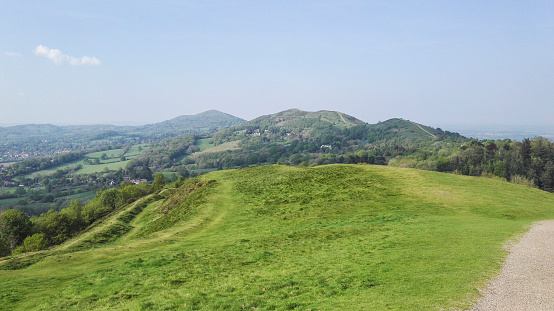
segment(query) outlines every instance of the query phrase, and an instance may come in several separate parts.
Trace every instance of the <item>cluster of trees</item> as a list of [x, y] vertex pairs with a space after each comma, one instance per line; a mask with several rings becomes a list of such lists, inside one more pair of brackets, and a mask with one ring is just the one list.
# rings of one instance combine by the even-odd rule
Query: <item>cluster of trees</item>
[[550, 192], [554, 191], [554, 143], [542, 137], [537, 137], [533, 139], [525, 139], [521, 142], [515, 142], [509, 139], [492, 141], [492, 140], [483, 141], [471, 140], [461, 145], [457, 145], [438, 143], [432, 148], [422, 149], [412, 155], [404, 157], [400, 156], [393, 159], [389, 162], [390, 165], [419, 168], [475, 176], [487, 175], [502, 178], [509, 181], [531, 185]]
[[[161, 171], [165, 169], [181, 173], [181, 175], [186, 175], [188, 172], [181, 161], [186, 155], [190, 155], [198, 150], [195, 144], [196, 141], [203, 138], [204, 136], [196, 134], [198, 135], [185, 135], [166, 139], [154, 145], [151, 149], [146, 151], [130, 162], [127, 169], [133, 178], [145, 178], [150, 180], [151, 178], [152, 171]], [[147, 177], [150, 173], [150, 178]]]
[[[57, 210], [68, 205], [73, 198], [66, 197], [84, 193], [84, 195], [78, 195], [87, 201], [90, 195], [86, 193], [97, 191], [102, 188], [107, 189], [118, 185], [122, 183], [128, 173], [122, 169], [111, 171], [83, 174], [76, 174], [70, 169], [56, 170], [53, 174], [45, 176], [36, 176], [32, 178], [27, 178], [19, 177], [16, 184], [26, 186], [24, 187], [17, 187], [11, 192], [8, 187], [0, 196], [0, 199], [19, 198], [16, 204], [5, 205], [3, 209], [16, 207], [32, 215], [38, 215], [50, 209]], [[152, 180], [151, 174], [147, 180]]]
[[118, 187], [99, 191], [94, 199], [83, 206], [79, 200], [72, 201], [69, 206], [58, 211], [52, 210], [38, 216], [29, 217], [22, 210], [12, 209], [0, 213], [0, 256], [40, 250], [52, 245], [60, 244], [78, 233], [93, 223], [119, 208], [151, 193], [160, 191], [165, 185], [164, 175], [159, 172], [151, 185], [144, 183], [135, 186], [124, 182]]

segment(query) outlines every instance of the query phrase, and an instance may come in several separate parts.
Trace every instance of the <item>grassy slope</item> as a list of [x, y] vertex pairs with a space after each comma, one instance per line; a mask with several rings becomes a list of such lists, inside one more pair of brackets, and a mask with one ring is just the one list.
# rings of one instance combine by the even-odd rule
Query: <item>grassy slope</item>
[[246, 309], [275, 310], [290, 309], [353, 310], [466, 308], [478, 294], [476, 289], [497, 272], [505, 255], [503, 243], [523, 232], [534, 221], [554, 217], [554, 194], [494, 180], [391, 167], [335, 165], [301, 169], [287, 166], [266, 166], [233, 171], [218, 171], [202, 176], [204, 180], [217, 180], [188, 194], [184, 187], [166, 200], [152, 202], [129, 223], [128, 233], [117, 240], [88, 250], [52, 255], [22, 270], [0, 270], [0, 304], [6, 308], [33, 310], [46, 309], [191, 310], [198, 309], [213, 310]]

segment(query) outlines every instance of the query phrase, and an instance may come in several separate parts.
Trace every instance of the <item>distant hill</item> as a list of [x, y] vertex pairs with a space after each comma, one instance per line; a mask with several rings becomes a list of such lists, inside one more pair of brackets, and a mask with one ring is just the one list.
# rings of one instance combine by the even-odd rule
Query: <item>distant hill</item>
[[214, 110], [210, 110], [196, 115], [184, 115], [159, 123], [140, 126], [92, 125], [59, 126], [47, 124], [22, 125], [6, 127], [0, 127], [0, 162], [7, 162], [15, 160], [21, 160], [21, 156], [34, 157], [51, 156], [69, 150], [80, 150], [109, 145], [124, 145], [159, 141], [166, 138], [186, 134], [203, 133], [242, 123], [244, 120], [225, 113]]
[[419, 124], [415, 122], [398, 118], [394, 118], [389, 120], [375, 124], [369, 124], [368, 126], [372, 134], [369, 138], [371, 140], [377, 140], [380, 138], [388, 137], [419, 138], [429, 138], [460, 137], [459, 133], [444, 131], [439, 128], [434, 128]]
[[0, 127], [0, 142], [5, 141], [14, 141], [29, 138], [34, 138], [47, 139], [53, 136], [66, 135], [70, 136], [73, 135], [85, 135], [91, 132], [91, 131], [96, 132], [111, 130], [119, 128], [118, 126], [110, 125], [102, 125], [64, 126], [60, 126], [48, 124], [30, 124], [26, 125], [20, 125], [5, 127]]
[[328, 111], [324, 110], [315, 112], [309, 112], [296, 109], [290, 109], [277, 113], [259, 117], [244, 124], [246, 126], [269, 127], [277, 127], [284, 129], [297, 130], [325, 126], [329, 125], [346, 128], [365, 124], [365, 122], [343, 113], [334, 111]]
[[447, 132], [400, 119], [393, 119], [372, 125], [343, 113], [335, 111], [325, 111], [309, 112], [295, 109], [264, 116], [230, 127], [224, 128], [214, 132], [198, 135], [185, 135], [164, 140], [131, 162], [128, 168], [132, 171], [136, 168], [148, 168], [153, 171], [167, 170], [180, 172], [210, 169], [235, 168], [250, 165], [270, 164], [280, 162], [295, 165], [305, 162], [307, 164], [354, 163], [363, 162], [375, 164], [386, 164], [388, 158], [404, 154], [410, 154], [416, 151], [414, 143], [438, 140], [464, 140], [459, 134]]
[[200, 133], [214, 131], [218, 129], [235, 125], [245, 122], [243, 119], [215, 110], [211, 110], [194, 115], [183, 115], [172, 119], [157, 123], [136, 127], [129, 130], [130, 133], [168, 133], [175, 134], [196, 133]]

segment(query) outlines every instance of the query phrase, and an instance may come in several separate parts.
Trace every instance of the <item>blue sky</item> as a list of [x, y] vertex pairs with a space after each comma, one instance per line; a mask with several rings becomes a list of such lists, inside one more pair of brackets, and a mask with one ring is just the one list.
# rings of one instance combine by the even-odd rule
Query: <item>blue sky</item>
[[212, 108], [247, 119], [291, 108], [307, 110], [339, 110], [371, 123], [397, 117], [447, 129], [451, 126], [492, 124], [521, 126], [552, 125], [554, 113], [554, 1], [210, 1], [0, 1], [0, 124], [29, 123], [84, 124], [120, 121], [143, 123], [157, 122], [185, 114], [195, 114]]

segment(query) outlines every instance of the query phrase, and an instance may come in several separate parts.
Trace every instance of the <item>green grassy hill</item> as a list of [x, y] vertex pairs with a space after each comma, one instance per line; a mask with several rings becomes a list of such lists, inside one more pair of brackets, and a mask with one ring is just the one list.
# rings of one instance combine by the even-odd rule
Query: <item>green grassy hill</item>
[[188, 181], [179, 189], [167, 189], [159, 195], [146, 197], [115, 212], [104, 221], [73, 240], [52, 250], [0, 263], [0, 306], [7, 310], [379, 310], [431, 310], [468, 308], [487, 279], [498, 273], [506, 253], [503, 246], [508, 240], [516, 238], [537, 220], [554, 218], [554, 194], [497, 180], [391, 167], [360, 165], [335, 165], [304, 168], [275, 165], [213, 172]]
[[375, 124], [369, 124], [368, 127], [376, 134], [386, 134], [389, 138], [393, 136], [400, 136], [406, 138], [413, 138], [428, 137], [435, 138], [439, 135], [444, 134], [441, 130], [426, 126], [422, 125], [407, 120], [396, 118], [394, 118], [389, 120]]
[[338, 126], [336, 127], [346, 128], [358, 125], [363, 125], [365, 122], [343, 113], [335, 111], [327, 111], [325, 110], [314, 112], [303, 111], [298, 109], [290, 109], [277, 113], [259, 117], [251, 121], [245, 123], [241, 126], [237, 126], [237, 128], [252, 128], [258, 130], [263, 129], [263, 130], [267, 129], [271, 130], [271, 127], [293, 131], [297, 134], [303, 131], [327, 125]]
[[143, 135], [146, 133], [153, 133], [162, 137], [168, 137], [191, 133], [199, 133], [208, 132], [246, 122], [242, 119], [216, 110], [210, 110], [205, 112], [194, 115], [182, 115], [178, 117], [158, 123], [141, 126], [130, 129], [128, 132]]
[[393, 119], [372, 125], [338, 111], [325, 111], [309, 112], [296, 109], [291, 109], [274, 114], [261, 116], [256, 119], [210, 133], [195, 135], [186, 135], [167, 139], [153, 145], [151, 149], [132, 161], [127, 168], [131, 170], [147, 167], [153, 171], [180, 172], [187, 171], [192, 172], [201, 169], [229, 169], [255, 165], [275, 164], [279, 162], [286, 164], [297, 165], [303, 162], [310, 164], [360, 163], [377, 164], [385, 164], [392, 158], [398, 156], [411, 155], [435, 142], [461, 144], [466, 139], [455, 133], [446, 132], [400, 119]]

